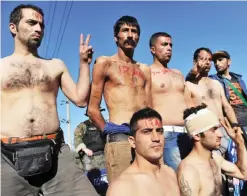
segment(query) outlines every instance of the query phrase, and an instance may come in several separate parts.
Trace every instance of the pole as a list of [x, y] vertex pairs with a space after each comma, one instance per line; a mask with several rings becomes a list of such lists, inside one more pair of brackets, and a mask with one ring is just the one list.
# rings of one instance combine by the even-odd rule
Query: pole
[[67, 97], [66, 102], [66, 107], [67, 119], [68, 131], [67, 129], [68, 133], [68, 144], [71, 150], [72, 147], [71, 144], [71, 134], [70, 119], [70, 109], [69, 100]]

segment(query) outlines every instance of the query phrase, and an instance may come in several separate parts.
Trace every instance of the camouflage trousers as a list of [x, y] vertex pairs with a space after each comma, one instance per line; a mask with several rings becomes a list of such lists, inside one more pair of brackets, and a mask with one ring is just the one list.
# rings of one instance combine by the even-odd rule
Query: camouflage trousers
[[99, 153], [94, 153], [97, 155], [94, 155], [90, 157], [85, 154], [84, 155], [83, 157], [78, 160], [77, 161], [78, 164], [81, 169], [83, 169], [84, 172], [87, 172], [95, 168], [96, 168], [100, 170], [100, 169], [104, 169], [105, 167], [105, 159], [103, 151], [101, 152], [103, 153], [98, 154]]

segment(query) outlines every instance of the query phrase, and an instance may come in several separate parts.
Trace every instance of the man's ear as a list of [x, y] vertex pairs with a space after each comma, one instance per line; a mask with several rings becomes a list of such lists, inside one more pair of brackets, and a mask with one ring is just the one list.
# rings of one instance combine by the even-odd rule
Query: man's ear
[[228, 59], [228, 67], [230, 67], [231, 61], [231, 59]]
[[201, 138], [198, 133], [197, 135], [193, 136], [193, 139], [196, 141], [200, 141], [201, 139]]
[[193, 66], [197, 66], [197, 61], [195, 60], [193, 60]]
[[11, 32], [11, 33], [15, 35], [18, 31], [17, 30], [17, 26], [15, 24], [11, 23], [9, 24], [9, 28]]
[[128, 139], [129, 143], [132, 148], [133, 148], [137, 147], [135, 145], [135, 140], [134, 136], [129, 136]]
[[114, 36], [114, 39], [117, 44], [118, 40], [117, 36]]
[[151, 46], [150, 50], [152, 54], [155, 54], [155, 50], [154, 46]]

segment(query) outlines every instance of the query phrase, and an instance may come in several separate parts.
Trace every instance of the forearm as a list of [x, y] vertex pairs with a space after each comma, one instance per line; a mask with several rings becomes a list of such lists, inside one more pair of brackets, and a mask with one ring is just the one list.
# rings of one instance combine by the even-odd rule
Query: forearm
[[98, 110], [94, 110], [88, 109], [88, 115], [90, 119], [91, 119], [95, 126], [99, 128], [102, 132], [103, 131], [106, 123], [100, 111]]
[[240, 171], [246, 180], [247, 178], [247, 152], [244, 142], [240, 142], [242, 143], [236, 144], [237, 146], [237, 160], [236, 164]]
[[85, 107], [89, 96], [90, 86], [90, 68], [88, 64], [86, 63], [80, 63], [80, 68], [78, 81], [76, 85], [76, 89], [78, 98], [78, 102], [83, 103], [83, 104]]
[[230, 122], [231, 123], [238, 123], [238, 121], [236, 117], [235, 113], [232, 107], [229, 105], [230, 106], [225, 106], [224, 109], [225, 115], [226, 113], [227, 118]]

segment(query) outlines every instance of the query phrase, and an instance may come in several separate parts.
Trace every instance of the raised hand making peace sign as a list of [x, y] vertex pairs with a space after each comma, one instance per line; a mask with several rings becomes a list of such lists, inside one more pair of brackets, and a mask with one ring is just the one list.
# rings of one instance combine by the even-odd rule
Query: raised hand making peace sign
[[240, 127], [236, 127], [232, 128], [228, 120], [226, 119], [228, 118], [225, 118], [225, 122], [221, 120], [222, 121], [220, 121], [222, 125], [225, 129], [230, 138], [238, 145], [244, 145], [244, 140], [242, 136], [242, 131]]
[[80, 36], [80, 43], [79, 50], [80, 60], [83, 62], [85, 62], [89, 64], [91, 63], [94, 50], [93, 51], [92, 46], [89, 46], [89, 43], [91, 35], [87, 35], [87, 37], [85, 41], [85, 44], [84, 42], [84, 38], [82, 33]]

